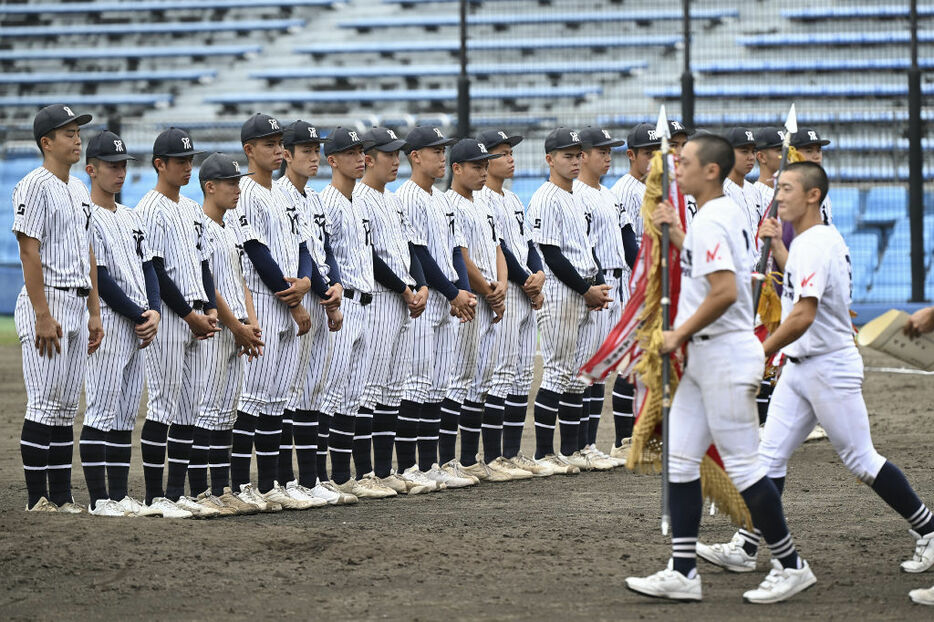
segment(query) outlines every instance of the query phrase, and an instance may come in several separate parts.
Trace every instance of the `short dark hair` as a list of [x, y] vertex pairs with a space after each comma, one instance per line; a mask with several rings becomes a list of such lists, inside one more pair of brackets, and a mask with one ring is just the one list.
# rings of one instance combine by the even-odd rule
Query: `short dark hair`
[[825, 170], [819, 164], [804, 161], [788, 164], [785, 169], [787, 171], [795, 171], [799, 173], [805, 192], [815, 188], [820, 189], [820, 204], [824, 201], [827, 195], [829, 187], [829, 181]]
[[42, 138], [47, 137], [51, 138], [49, 140], [54, 140], [56, 136], [57, 129], [54, 129], [41, 136], [35, 139], [36, 144], [40, 151], [44, 157], [44, 152], [42, 148], [41, 143]]
[[723, 137], [712, 134], [694, 135], [688, 142], [697, 144], [697, 156], [702, 166], [713, 163], [719, 167], [719, 180], [722, 185], [735, 165], [735, 157], [733, 146]]

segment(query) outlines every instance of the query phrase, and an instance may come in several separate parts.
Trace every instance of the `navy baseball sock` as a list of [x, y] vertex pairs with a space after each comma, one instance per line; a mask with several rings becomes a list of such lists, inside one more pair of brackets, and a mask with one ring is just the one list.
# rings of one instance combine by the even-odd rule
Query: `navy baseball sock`
[[479, 449], [483, 417], [483, 404], [468, 400], [462, 405], [459, 420], [459, 427], [461, 442], [460, 462], [465, 466], [470, 466], [476, 463]]
[[570, 456], [577, 450], [578, 436], [581, 420], [581, 414], [583, 406], [583, 394], [566, 392], [561, 395], [558, 405], [558, 420], [560, 436], [560, 451], [562, 455]]
[[617, 376], [612, 393], [612, 406], [614, 418], [615, 436], [615, 441], [614, 446], [619, 447], [623, 439], [631, 437], [634, 425], [633, 403], [634, 401], [634, 386], [628, 382], [623, 376]]
[[556, 392], [540, 388], [535, 398], [534, 409], [534, 419], [536, 442], [535, 458], [540, 459], [547, 455], [555, 453], [553, 445], [555, 425], [558, 412], [558, 404], [560, 397]]
[[439, 463], [444, 464], [455, 458], [456, 454], [456, 446], [461, 409], [461, 404], [453, 400], [447, 398], [441, 403], [440, 410], [440, 425], [438, 446], [439, 458]]
[[752, 517], [754, 525], [760, 530], [774, 557], [781, 563], [784, 568], [798, 568], [800, 563], [798, 555], [784, 518], [781, 498], [773, 481], [767, 477], [763, 477], [753, 485], [741, 492]]
[[279, 444], [279, 455], [277, 463], [277, 481], [283, 485], [295, 479], [293, 465], [293, 440], [295, 411], [289, 410], [285, 410], [282, 419], [281, 434]]
[[586, 445], [595, 445], [599, 425], [601, 418], [604, 403], [605, 391], [605, 383], [599, 383], [590, 386], [589, 415], [589, 420], [587, 440]]
[[438, 460], [438, 451], [441, 402], [427, 402], [422, 408], [419, 421], [418, 432], [418, 459], [419, 471], [428, 472]]
[[20, 446], [28, 497], [27, 507], [32, 508], [42, 496], [48, 498], [47, 475], [47, 469], [49, 461], [49, 445], [51, 441], [51, 426], [25, 419], [22, 428]]
[[318, 479], [323, 482], [329, 480], [327, 466], [329, 450], [330, 430], [332, 417], [317, 410], [318, 416], [318, 431], [316, 457], [316, 466]]
[[373, 436], [374, 414], [372, 409], [361, 407], [355, 418], [355, 426], [353, 439], [352, 452], [356, 478], [360, 479], [366, 474], [373, 470], [371, 452]]
[[384, 478], [390, 475], [392, 468], [392, 456], [398, 417], [399, 407], [382, 404], [376, 404], [373, 415], [372, 438], [374, 465], [374, 471], [377, 477]]
[[[233, 430], [215, 430], [211, 432], [209, 455], [209, 463], [212, 495], [220, 496], [224, 494], [224, 488], [230, 486], [230, 466]], [[239, 488], [233, 492], [239, 492]]]
[[670, 482], [668, 485], [672, 533], [672, 555], [673, 569], [690, 578], [694, 573], [696, 566], [696, 547], [703, 503], [701, 481], [698, 479], [690, 482], [682, 483]]
[[769, 405], [774, 388], [770, 379], [763, 378], [760, 384], [760, 388], [756, 400], [759, 424], [761, 425], [765, 423]]
[[330, 431], [329, 448], [332, 468], [331, 477], [335, 484], [342, 484], [348, 481], [351, 476], [350, 466], [355, 425], [355, 417], [349, 414], [335, 413], [332, 420]]
[[583, 450], [587, 445], [590, 434], [589, 430], [590, 426], [590, 401], [591, 389], [589, 386], [581, 396], [581, 404], [579, 408], [579, 426], [577, 432], [577, 437], [575, 445], [575, 451]]
[[257, 467], [257, 477], [258, 491], [263, 494], [272, 490], [277, 475], [281, 429], [281, 417], [261, 413], [257, 419], [256, 431], [254, 438]]
[[[751, 556], [757, 555], [762, 536], [761, 532], [757, 528], [750, 531], [741, 527], [737, 532], [743, 540], [742, 547], [747, 554]], [[770, 478], [778, 491], [779, 495], [782, 494], [785, 481], [784, 477], [778, 478]]]
[[484, 407], [481, 430], [484, 455], [484, 462], [489, 463], [503, 455], [502, 448], [502, 441], [505, 411], [505, 399], [488, 395]]
[[528, 395], [511, 394], [506, 396], [505, 403], [503, 437], [503, 457], [512, 458], [519, 454], [528, 405]]
[[79, 439], [79, 453], [90, 499], [89, 507], [93, 510], [98, 499], [109, 499], [106, 483], [106, 432], [84, 424]]
[[141, 430], [141, 454], [145, 484], [145, 503], [149, 506], [154, 498], [165, 496], [163, 485], [163, 476], [165, 465], [167, 437], [169, 428], [167, 424], [147, 419], [144, 423]]
[[172, 501], [177, 501], [184, 493], [185, 482], [193, 439], [194, 425], [173, 424], [169, 428], [167, 443], [167, 452], [168, 462], [166, 492], [166, 498]]
[[874, 491], [891, 507], [910, 523], [913, 530], [923, 537], [934, 530], [934, 519], [931, 512], [916, 494], [900, 469], [891, 462], [886, 461], [880, 470], [871, 486]]
[[401, 473], [416, 464], [416, 450], [418, 434], [418, 425], [422, 405], [408, 400], [403, 400], [400, 404], [395, 442], [398, 470]]
[[293, 433], [296, 457], [298, 465], [298, 481], [301, 486], [314, 489], [318, 475], [317, 462], [318, 438], [318, 411], [304, 410], [295, 410], [293, 421]]
[[105, 443], [106, 453], [107, 487], [112, 499], [119, 501], [128, 495], [128, 477], [130, 468], [132, 449], [132, 430], [112, 430], [106, 433]]
[[231, 486], [234, 493], [239, 493], [241, 485], [250, 483], [250, 470], [253, 452], [253, 446], [257, 417], [242, 411], [238, 410], [233, 430], [232, 437], [230, 460], [230, 466]]
[[64, 426], [51, 426], [51, 434], [49, 450], [48, 476], [50, 501], [60, 506], [65, 503], [73, 501], [71, 482], [74, 438], [72, 425]]
[[208, 470], [211, 434], [211, 430], [196, 425], [193, 429], [191, 450], [189, 458], [188, 471], [189, 488], [192, 496], [195, 497], [208, 490]]

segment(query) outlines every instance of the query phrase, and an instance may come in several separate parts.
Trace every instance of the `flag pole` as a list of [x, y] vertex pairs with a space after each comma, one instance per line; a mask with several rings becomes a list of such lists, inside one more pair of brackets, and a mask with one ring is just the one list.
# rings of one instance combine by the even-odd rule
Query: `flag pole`
[[[671, 400], [670, 378], [671, 372], [670, 354], [663, 354], [662, 359], [662, 473], [661, 530], [663, 535], [667, 535], [671, 524], [669, 490], [669, 416]], [[669, 265], [670, 235], [669, 224], [663, 223], [661, 227], [661, 297], [662, 331], [670, 330], [670, 269]], [[661, 139], [662, 167], [662, 201], [668, 201], [670, 197], [670, 173], [668, 163], [668, 157], [670, 133], [664, 105], [660, 107], [658, 122], [656, 126], [656, 133]]]

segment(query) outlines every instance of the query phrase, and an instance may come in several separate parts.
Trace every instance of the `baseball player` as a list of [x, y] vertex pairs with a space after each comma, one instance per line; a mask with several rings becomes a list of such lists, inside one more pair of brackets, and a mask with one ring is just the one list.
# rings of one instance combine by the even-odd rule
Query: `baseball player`
[[[749, 128], [735, 127], [728, 130], [724, 135], [734, 148], [734, 167], [725, 181], [723, 189], [725, 195], [742, 208], [747, 217], [748, 223], [747, 231], [757, 232], [758, 224], [762, 218], [765, 207], [761, 206], [761, 199], [758, 190], [744, 178], [750, 173], [756, 162], [755, 147], [756, 142], [754, 134]], [[757, 243], [751, 243], [750, 248], [750, 260], [754, 265], [758, 258]]]
[[[321, 499], [332, 505], [355, 503], [356, 497], [337, 491], [329, 481], [320, 482], [318, 472], [326, 473], [327, 445], [321, 450], [318, 445], [320, 413], [324, 395], [324, 377], [330, 361], [332, 343], [328, 334], [342, 328], [343, 316], [340, 306], [343, 291], [339, 267], [330, 246], [326, 214], [318, 194], [307, 185], [309, 179], [317, 175], [320, 161], [320, 136], [316, 127], [300, 119], [286, 127], [283, 134], [285, 172], [274, 184], [288, 202], [299, 207], [310, 230], [306, 244], [313, 261], [312, 289], [305, 297], [304, 304], [311, 317], [311, 330], [299, 338], [298, 373], [293, 384], [284, 416], [278, 468], [278, 481], [284, 482], [289, 495], [302, 500]], [[293, 444], [298, 466], [298, 478], [294, 475], [292, 465]]]
[[[244, 355], [250, 361], [263, 354], [262, 332], [257, 319], [252, 297], [244, 282], [241, 263], [244, 242], [251, 238], [248, 226], [232, 227], [224, 224], [224, 215], [236, 207], [240, 194], [239, 180], [243, 175], [237, 162], [227, 154], [214, 153], [202, 162], [199, 172], [199, 181], [204, 195], [203, 210], [206, 216], [204, 238], [212, 251], [209, 262], [215, 280], [218, 317], [221, 324], [217, 335], [201, 345], [201, 364], [206, 375], [197, 421], [193, 433], [193, 442], [188, 471], [190, 489], [200, 504], [216, 509], [221, 516], [256, 513], [260, 507], [239, 498], [230, 487], [230, 454], [237, 402], [241, 391], [244, 371]], [[208, 487], [208, 468], [211, 481]]]
[[[789, 250], [781, 240], [781, 227], [777, 219], [767, 219], [759, 236], [771, 236], [776, 263], [784, 272], [781, 326], [762, 344], [767, 357], [781, 351], [787, 360], [774, 391], [759, 450], [760, 461], [779, 491], [783, 490], [788, 460], [818, 421], [825, 429], [830, 441], [847, 468], [909, 522], [916, 543], [913, 558], [900, 564], [904, 572], [921, 573], [934, 565], [934, 516], [916, 494], [899, 468], [876, 452], [871, 440], [868, 416], [862, 395], [863, 361], [854, 342], [850, 314], [852, 269], [846, 244], [836, 228], [824, 224], [820, 207], [827, 193], [828, 179], [822, 167], [811, 162], [790, 163], [777, 181], [776, 195], [782, 222], [791, 223], [796, 235]], [[737, 534], [731, 543], [707, 547], [698, 542], [698, 555], [730, 570], [746, 572], [755, 568], [758, 538], [748, 540]]]
[[[779, 603], [817, 582], [809, 566], [798, 555], [785, 522], [779, 492], [757, 458], [758, 428], [754, 399], [764, 364], [763, 348], [753, 332], [751, 269], [748, 259], [751, 234], [743, 209], [723, 195], [723, 183], [734, 166], [733, 146], [721, 136], [705, 135], [689, 139], [682, 151], [676, 173], [678, 186], [696, 198], [698, 211], [686, 235], [672, 226], [672, 243], [680, 250], [684, 273], [674, 329], [663, 334], [662, 353], [670, 352], [687, 342], [687, 363], [670, 408], [669, 492], [672, 533], [672, 558], [668, 568], [647, 577], [627, 577], [625, 586], [639, 594], [676, 600], [701, 600], [701, 580], [696, 569], [696, 545], [702, 507], [700, 464], [711, 442], [716, 445], [727, 472], [746, 503], [755, 525], [761, 530], [778, 564], [757, 589], [744, 592], [744, 600], [755, 603]], [[655, 222], [677, 223], [678, 217], [670, 203], [661, 203]]]
[[[596, 258], [583, 205], [572, 192], [573, 180], [579, 175], [582, 143], [578, 131], [558, 127], [547, 135], [544, 146], [551, 177], [533, 194], [528, 212], [533, 238], [546, 264], [545, 297], [543, 307], [537, 316], [544, 364], [542, 383], [535, 400], [536, 460], [547, 463], [558, 473], [577, 473], [580, 469], [566, 459], [577, 450], [579, 425], [582, 415], [585, 384], [575, 377], [585, 358], [584, 351], [596, 346], [596, 332], [586, 325], [597, 321], [591, 311], [602, 310], [613, 301]], [[556, 417], [560, 425], [561, 451], [557, 455], [552, 447]], [[591, 342], [578, 348], [582, 335]]]
[[[461, 250], [463, 238], [453, 207], [446, 196], [432, 187], [434, 183], [445, 176], [445, 147], [456, 141], [446, 138], [438, 127], [417, 126], [408, 134], [404, 149], [412, 169], [411, 177], [395, 192], [410, 223], [415, 256], [422, 267], [430, 291], [425, 312], [411, 323], [406, 348], [412, 357], [412, 372], [405, 382], [399, 414], [395, 445], [400, 476], [415, 485], [427, 486], [434, 491], [443, 489], [451, 475], [437, 467], [440, 430], [452, 448], [456, 440], [459, 412], [453, 408], [448, 413], [440, 410], [450, 382], [457, 321], [470, 321], [474, 318], [476, 298], [470, 289]], [[418, 461], [416, 465], [416, 444], [418, 448]]]
[[[193, 156], [201, 152], [195, 150], [190, 135], [183, 130], [174, 127], [161, 132], [154, 141], [152, 163], [158, 174], [156, 187], [144, 195], [135, 208], [143, 222], [163, 302], [159, 330], [151, 345], [145, 349], [146, 376], [148, 383], [148, 399], [146, 420], [141, 431], [141, 450], [146, 488], [146, 505], [166, 518], [206, 517], [218, 514], [217, 510], [200, 505], [184, 495], [184, 486], [203, 383], [203, 372], [199, 358], [201, 341], [213, 336], [217, 329], [215, 289], [208, 261], [210, 251], [204, 238], [205, 215], [194, 201], [180, 195], [180, 189], [190, 181]], [[168, 460], [167, 486], [163, 491], [163, 472], [166, 456]]]
[[755, 156], [759, 169], [759, 179], [752, 185], [759, 193], [759, 204], [762, 210], [763, 216], [771, 203], [774, 192], [775, 175], [780, 167], [783, 140], [785, 129], [773, 127], [764, 127], [754, 132], [755, 140]]
[[[588, 220], [589, 233], [595, 244], [595, 252], [613, 300], [606, 312], [597, 314], [593, 326], [596, 333], [596, 344], [600, 344], [618, 322], [629, 295], [628, 281], [639, 249], [628, 212], [620, 208], [618, 200], [611, 190], [599, 182], [611, 167], [612, 149], [622, 145], [625, 141], [614, 139], [606, 129], [587, 127], [580, 134], [583, 147], [580, 175], [573, 183], [573, 191], [584, 206]], [[584, 410], [579, 431], [578, 451], [569, 457], [571, 462], [583, 468], [603, 470], [623, 465], [624, 461], [607, 455], [597, 449], [595, 443], [604, 400], [605, 385], [601, 382], [590, 386], [585, 397]], [[588, 358], [596, 348], [592, 348], [583, 355]]]
[[392, 470], [392, 457], [403, 383], [411, 371], [411, 354], [406, 348], [411, 319], [419, 317], [424, 311], [428, 296], [428, 289], [420, 263], [414, 258], [410, 244], [410, 226], [399, 199], [385, 188], [396, 179], [401, 151], [406, 143], [388, 128], [376, 127], [363, 134], [366, 172], [354, 189], [352, 198], [369, 217], [374, 254], [373, 258], [375, 283], [370, 322], [367, 328], [371, 363], [357, 420], [353, 453], [357, 479], [376, 477], [381, 484], [394, 490], [399, 494], [418, 494], [430, 491], [428, 486], [412, 486]]
[[91, 218], [89, 236], [96, 259], [102, 323], [108, 337], [97, 351], [88, 357], [86, 381], [86, 409], [79, 445], [80, 454], [88, 489], [92, 514], [106, 516], [145, 515], [147, 508], [127, 494], [131, 449], [131, 438], [141, 398], [143, 382], [143, 349], [151, 343], [158, 329], [161, 305], [158, 282], [146, 241], [142, 224], [137, 214], [128, 208], [115, 202], [115, 194], [119, 192], [125, 180], [128, 160], [135, 159], [127, 154], [123, 140], [112, 132], [104, 131], [90, 139], [86, 152], [86, 170], [91, 182]]
[[[24, 378], [27, 394], [27, 404], [20, 444], [28, 496], [27, 511], [81, 513], [86, 510], [74, 502], [71, 491], [71, 469], [73, 453], [73, 426], [86, 367], [85, 349], [89, 355], [98, 349], [104, 336], [97, 289], [96, 259], [88, 238], [92, 206], [87, 190], [80, 180], [70, 175], [70, 168], [81, 159], [80, 127], [92, 120], [89, 114], [76, 115], [69, 106], [51, 105], [40, 110], [34, 119], [33, 136], [42, 154], [43, 165], [26, 175], [15, 187], [12, 195], [14, 212], [12, 229], [18, 240], [25, 284], [18, 296], [14, 316], [16, 329], [22, 348]], [[90, 315], [85, 325], [85, 307]]]
[[[822, 138], [816, 130], [806, 127], [799, 127], [798, 132], [792, 135], [791, 143], [804, 158], [805, 160], [823, 166], [823, 153], [822, 148], [830, 144], [830, 139]], [[833, 224], [832, 212], [832, 208], [829, 196], [826, 196], [821, 205], [821, 214], [824, 224]], [[790, 240], [787, 240], [786, 246], [790, 244]]]
[[[283, 415], [295, 377], [298, 373], [299, 337], [310, 330], [311, 319], [302, 302], [310, 288], [314, 267], [306, 243], [308, 229], [302, 211], [273, 186], [272, 175], [283, 161], [282, 130], [277, 119], [257, 112], [241, 126], [241, 141], [252, 175], [240, 177], [241, 194], [236, 209], [225, 214], [226, 226], [246, 228], [244, 249], [248, 259], [243, 261], [245, 280], [252, 295], [265, 346], [263, 356], [247, 365], [234, 428], [231, 457], [231, 478], [234, 490], [240, 489], [240, 498], [270, 512], [285, 509], [308, 509], [314, 502], [292, 496], [276, 481]], [[258, 481], [255, 490], [249, 483], [251, 450], [255, 442]]]

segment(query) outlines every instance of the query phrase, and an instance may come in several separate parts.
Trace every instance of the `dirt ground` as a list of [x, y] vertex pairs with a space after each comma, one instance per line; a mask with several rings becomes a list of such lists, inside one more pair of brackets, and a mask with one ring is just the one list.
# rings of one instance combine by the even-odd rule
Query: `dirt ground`
[[[909, 602], [907, 591], [934, 583], [934, 574], [906, 575], [897, 564], [911, 555], [913, 544], [904, 521], [846, 471], [826, 441], [805, 445], [792, 461], [784, 500], [790, 525], [801, 550], [818, 576], [818, 585], [789, 602], [768, 609], [741, 603], [741, 592], [755, 586], [769, 569], [763, 553], [756, 574], [732, 575], [701, 562], [705, 600], [700, 604], [676, 605], [643, 598], [624, 590], [623, 578], [658, 571], [668, 558], [668, 544], [659, 531], [660, 478], [617, 471], [477, 487], [472, 489], [307, 511], [206, 521], [28, 515], [23, 511], [25, 492], [18, 443], [25, 400], [18, 347], [0, 347], [0, 389], [6, 397], [0, 405], [0, 607], [3, 619], [269, 619], [282, 617], [339, 620], [510, 620], [751, 619], [768, 616], [803, 619], [920, 620], [934, 613]], [[867, 371], [865, 388], [877, 448], [903, 469], [927, 503], [934, 503], [934, 428], [931, 424], [934, 378]], [[733, 530], [723, 516], [705, 517], [700, 537], [710, 542], [728, 540]], [[138, 444], [134, 444], [131, 492], [143, 493]], [[76, 451], [74, 478], [76, 499], [87, 502]], [[601, 425], [600, 446], [607, 448], [611, 440], [611, 416]], [[868, 366], [902, 366], [872, 353], [865, 358]], [[534, 442], [529, 424], [524, 447], [530, 451]]]

